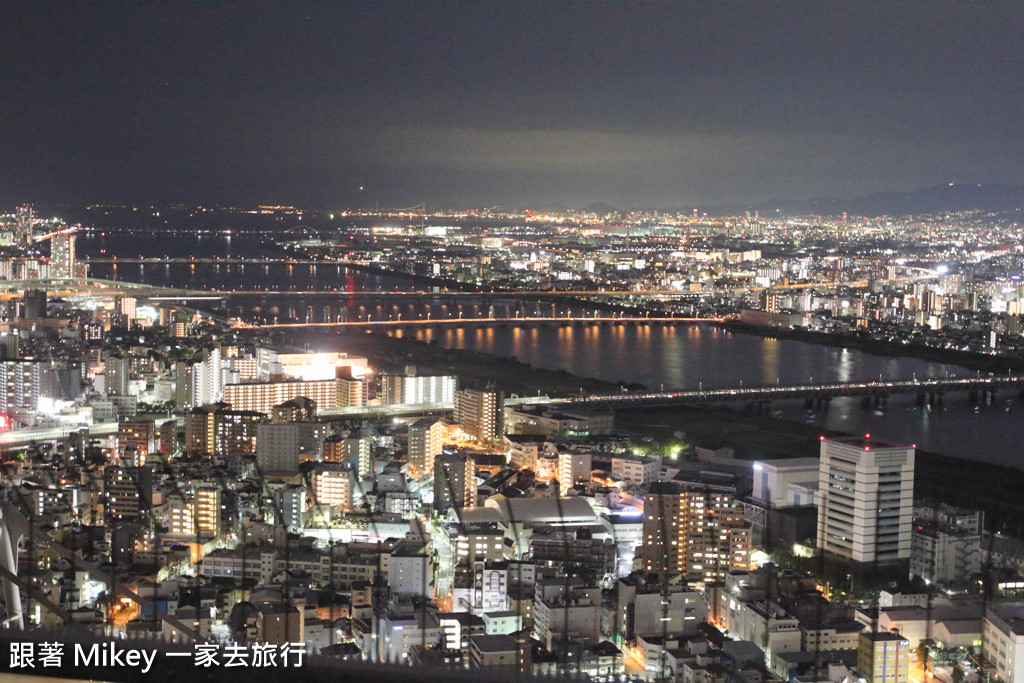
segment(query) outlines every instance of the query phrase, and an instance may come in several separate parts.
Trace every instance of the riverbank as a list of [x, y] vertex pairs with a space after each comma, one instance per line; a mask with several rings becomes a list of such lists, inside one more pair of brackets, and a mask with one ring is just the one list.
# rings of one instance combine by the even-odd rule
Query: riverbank
[[[565, 371], [542, 370], [512, 358], [501, 358], [477, 352], [448, 348], [409, 338], [396, 338], [380, 333], [324, 332], [324, 342], [354, 354], [367, 356], [376, 369], [399, 371], [409, 364], [458, 375], [463, 386], [486, 386], [489, 382], [509, 394], [565, 396], [583, 392], [603, 393], [619, 391], [619, 384], [571, 374]], [[671, 407], [618, 412], [615, 424], [621, 429], [668, 442], [677, 431], [685, 432], [688, 442], [707, 448], [732, 448], [739, 460], [815, 457], [819, 454], [821, 436], [840, 436], [844, 434], [804, 424], [784, 421], [721, 406], [703, 407]], [[917, 450], [915, 473], [915, 498], [932, 497], [944, 502], [985, 511], [987, 528], [1015, 535], [1024, 529], [1024, 469], [999, 465]]]

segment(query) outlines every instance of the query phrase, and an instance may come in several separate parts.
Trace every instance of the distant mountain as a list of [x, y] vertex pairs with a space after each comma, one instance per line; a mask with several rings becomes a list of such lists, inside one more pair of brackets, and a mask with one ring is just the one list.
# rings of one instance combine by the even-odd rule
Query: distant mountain
[[767, 216], [777, 212], [793, 215], [819, 214], [824, 215], [838, 215], [846, 211], [849, 215], [870, 216], [939, 213], [975, 210], [998, 212], [1024, 211], [1024, 187], [994, 184], [970, 184], [952, 183], [906, 192], [883, 192], [850, 199], [826, 198], [814, 198], [802, 201], [794, 200], [769, 201], [746, 205], [730, 204], [705, 209], [709, 215], [736, 215], [746, 211], [758, 211]]

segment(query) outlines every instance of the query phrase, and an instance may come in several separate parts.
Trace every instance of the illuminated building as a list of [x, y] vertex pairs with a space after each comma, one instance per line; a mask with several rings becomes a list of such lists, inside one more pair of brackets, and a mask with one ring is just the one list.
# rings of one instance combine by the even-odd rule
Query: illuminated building
[[338, 407], [361, 407], [367, 405], [367, 382], [365, 378], [358, 378], [348, 377], [344, 373], [337, 378], [337, 403]]
[[505, 409], [505, 430], [511, 434], [527, 434], [540, 435], [552, 439], [606, 435], [610, 435], [614, 428], [614, 416], [609, 413], [599, 413], [576, 409], [571, 410], [567, 409], [552, 410], [545, 406], [516, 405]]
[[195, 408], [184, 412], [185, 439], [185, 450], [187, 455], [208, 454], [213, 454], [215, 445], [215, 414], [230, 407], [228, 403], [215, 403]]
[[33, 233], [34, 211], [32, 205], [22, 205], [16, 208], [16, 215], [14, 235], [16, 244], [23, 246], [31, 245]]
[[136, 318], [137, 301], [135, 297], [120, 296], [115, 298], [115, 308], [116, 312], [124, 316], [127, 321], [129, 326]]
[[692, 483], [658, 482], [644, 496], [643, 543], [641, 547], [642, 566], [646, 572], [680, 574], [688, 579], [709, 582], [721, 580], [731, 571], [746, 571], [749, 567], [751, 527], [744, 519], [742, 506], [737, 503], [733, 490], [723, 487]]
[[982, 636], [981, 640], [982, 654], [987, 662], [991, 662], [991, 669], [986, 667], [986, 678], [991, 676], [990, 680], [1000, 680], [1015, 683], [1020, 683], [1024, 669], [1024, 605], [1018, 601], [1004, 604], [988, 604], [982, 623]]
[[157, 438], [155, 421], [151, 420], [120, 421], [118, 428], [117, 441], [117, 455], [119, 459], [125, 458], [129, 451], [133, 452], [133, 456], [136, 461], [133, 465], [138, 466], [144, 465], [146, 457], [151, 453], [156, 451]]
[[909, 655], [910, 645], [908, 640], [893, 632], [860, 633], [857, 655], [857, 671], [867, 683], [909, 683]]
[[339, 376], [339, 372], [344, 373], [353, 378], [360, 379], [367, 375], [369, 371], [366, 358], [358, 357], [350, 357], [343, 353], [335, 352], [322, 352], [320, 353], [276, 353], [277, 362], [280, 366], [281, 373], [286, 377], [302, 380], [312, 380], [331, 379]]
[[214, 444], [213, 453], [232, 456], [248, 455], [256, 452], [257, 438], [257, 427], [266, 421], [266, 416], [262, 413], [254, 411], [229, 409], [218, 411], [213, 415], [214, 429]]
[[434, 477], [433, 489], [435, 509], [442, 513], [452, 508], [475, 507], [477, 495], [477, 485], [474, 459], [466, 454], [441, 454], [435, 458], [433, 467]]
[[912, 551], [913, 490], [915, 451], [914, 446], [893, 446], [869, 439], [856, 437], [841, 439], [822, 439], [819, 466], [819, 495], [817, 547], [824, 553], [855, 563], [889, 563], [909, 561]]
[[256, 426], [267, 420], [265, 415], [255, 411], [234, 410], [228, 403], [222, 402], [191, 409], [184, 414], [185, 430], [185, 451], [191, 455], [204, 454], [245, 455], [255, 453], [256, 439]]
[[304, 486], [288, 486], [275, 491], [275, 508], [280, 511], [279, 518], [275, 510], [275, 522], [281, 524], [290, 529], [303, 529], [307, 504], [306, 499], [306, 490]]
[[298, 397], [272, 407], [271, 423], [276, 424], [283, 424], [293, 422], [313, 422], [316, 418], [316, 402], [305, 397]]
[[410, 425], [408, 433], [408, 460], [412, 477], [422, 477], [427, 473], [433, 471], [434, 460], [442, 451], [443, 425], [441, 421], [430, 418], [423, 418]]
[[353, 491], [355, 480], [355, 472], [346, 465], [331, 463], [319, 463], [312, 473], [312, 490], [314, 503], [332, 506], [344, 510], [350, 510], [352, 506]]
[[336, 463], [349, 463], [360, 477], [370, 473], [372, 468], [371, 455], [371, 441], [369, 437], [356, 437], [346, 438], [336, 435], [326, 439], [323, 444], [322, 453], [322, 461]]
[[313, 400], [320, 409], [338, 407], [338, 379], [334, 379], [228, 384], [223, 387], [223, 400], [240, 409], [271, 413], [274, 406], [299, 397], [305, 397]]
[[490, 390], [464, 389], [455, 392], [455, 421], [460, 424], [465, 432], [481, 442], [489, 442], [503, 434], [503, 393]]
[[450, 405], [454, 403], [457, 386], [457, 379], [452, 376], [385, 375], [382, 381], [382, 391], [383, 399], [386, 404], [397, 404], [444, 403]]
[[106, 357], [103, 362], [105, 386], [106, 395], [126, 396], [129, 394], [130, 360], [119, 354], [113, 354]]
[[58, 278], [70, 278], [75, 276], [75, 234], [62, 233], [53, 236], [50, 241], [51, 249], [51, 277]]
[[221, 365], [221, 353], [219, 348], [203, 350], [201, 360], [191, 365], [190, 369], [191, 379], [191, 406], [200, 406], [223, 400], [233, 404], [240, 409], [254, 409], [234, 402], [224, 396], [225, 390]]
[[184, 496], [175, 493], [169, 496], [167, 502], [168, 509], [167, 526], [169, 534], [181, 536], [197, 536], [193, 506]]
[[41, 393], [43, 366], [40, 362], [26, 361], [2, 361], [0, 365], [0, 400], [2, 404], [0, 408], [3, 412], [20, 411], [34, 413], [37, 409]]
[[98, 341], [102, 340], [103, 334], [103, 325], [95, 322], [91, 323], [82, 323], [80, 328], [81, 332], [81, 338], [85, 341]]
[[125, 467], [109, 465], [104, 468], [104, 493], [105, 513], [108, 521], [121, 520], [136, 520], [149, 510], [152, 500], [153, 478], [150, 467]]
[[613, 457], [611, 463], [612, 467], [611, 472], [613, 479], [637, 485], [645, 485], [658, 480], [661, 467], [661, 457], [656, 455], [644, 456], [623, 455]]
[[194, 499], [195, 521], [199, 536], [216, 537], [221, 534], [221, 490], [213, 486], [199, 487], [195, 492]]
[[592, 459], [591, 452], [576, 452], [568, 451], [558, 453], [558, 472], [557, 477], [560, 494], [564, 495], [568, 490], [581, 483], [587, 484], [591, 481]]

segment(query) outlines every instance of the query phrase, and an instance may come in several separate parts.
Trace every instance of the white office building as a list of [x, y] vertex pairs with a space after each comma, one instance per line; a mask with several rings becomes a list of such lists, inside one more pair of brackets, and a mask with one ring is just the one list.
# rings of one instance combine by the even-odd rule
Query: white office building
[[822, 439], [819, 467], [818, 548], [824, 553], [858, 563], [889, 563], [909, 560], [911, 556], [911, 539], [915, 450], [913, 446], [896, 446], [879, 442], [867, 436], [841, 439]]

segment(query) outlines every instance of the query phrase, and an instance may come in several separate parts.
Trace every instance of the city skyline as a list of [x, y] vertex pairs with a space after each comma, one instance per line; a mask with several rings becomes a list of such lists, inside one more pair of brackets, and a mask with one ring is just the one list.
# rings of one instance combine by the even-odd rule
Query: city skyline
[[11, 104], [4, 116], [2, 194], [7, 202], [165, 201], [399, 207], [426, 201], [432, 205], [571, 205], [677, 206], [867, 194], [950, 182], [1023, 184], [1018, 158], [1024, 137], [1016, 115], [1022, 104], [1016, 80], [1024, 55], [1018, 38], [1024, 27], [1012, 3], [743, 3], [547, 4], [425, 3], [136, 5], [52, 3], [4, 3], [2, 88]]

